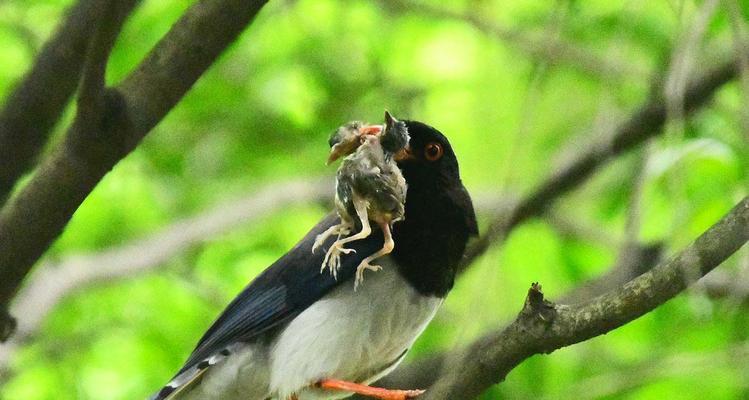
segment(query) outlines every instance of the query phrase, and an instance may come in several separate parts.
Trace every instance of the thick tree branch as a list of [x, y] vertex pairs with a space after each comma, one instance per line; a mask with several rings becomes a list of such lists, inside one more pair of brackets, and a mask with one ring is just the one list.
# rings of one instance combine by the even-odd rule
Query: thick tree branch
[[[557, 198], [583, 183], [602, 165], [619, 155], [633, 148], [649, 138], [662, 134], [666, 118], [666, 104], [663, 98], [654, 91], [651, 96], [631, 117], [618, 127], [606, 143], [594, 145], [569, 164], [562, 168], [542, 182], [536, 189], [516, 204], [509, 212], [492, 221], [483, 234], [467, 251], [460, 269], [465, 269], [494, 243], [502, 241], [513, 228], [528, 219], [542, 214]], [[684, 116], [689, 115], [708, 103], [714, 93], [726, 83], [736, 77], [737, 69], [734, 62], [730, 61], [712, 69], [693, 81], [684, 92]]]
[[615, 329], [645, 314], [674, 297], [695, 281], [716, 267], [743, 246], [749, 239], [749, 197], [745, 197], [725, 216], [686, 248], [671, 258], [619, 288], [602, 295], [586, 303], [572, 306], [556, 305], [544, 300], [539, 286], [533, 285], [529, 291], [525, 306], [515, 321], [503, 330], [486, 335], [469, 346], [448, 356], [448, 364], [442, 368], [442, 374], [424, 396], [424, 400], [437, 399], [473, 399], [490, 386], [503, 380], [510, 371], [526, 359], [535, 354], [550, 353], [557, 349], [587, 340]]
[[[662, 254], [662, 244], [656, 244], [646, 245], [630, 243], [623, 247], [615, 263], [602, 275], [592, 278], [573, 288], [560, 297], [560, 302], [566, 304], [577, 304], [589, 301], [595, 297], [619, 287], [654, 267], [660, 262]], [[446, 359], [450, 358], [450, 353], [438, 353], [412, 362], [403, 366], [390, 375], [379, 381], [379, 385], [387, 387], [428, 387], [434, 384], [439, 377], [438, 371], [441, 371]], [[363, 400], [363, 396], [356, 398]]]
[[[32, 265], [57, 236], [88, 192], [82, 193], [81, 188], [86, 187], [92, 188], [98, 180], [96, 167], [116, 158], [120, 153], [112, 148], [112, 139], [101, 132], [116, 125], [121, 132], [126, 129], [119, 99], [104, 90], [104, 75], [109, 54], [126, 17], [136, 4], [138, 0], [115, 0], [99, 4], [103, 9], [103, 18], [97, 25], [96, 32], [89, 48], [81, 86], [76, 117], [63, 143], [43, 163], [28, 185], [0, 211], [0, 274], [3, 278], [0, 282], [0, 308], [5, 308]], [[10, 329], [3, 327], [0, 332], [7, 333]], [[0, 326], [7, 326], [6, 321], [0, 320]], [[8, 338], [0, 336], [0, 341]], [[116, 107], [115, 113], [109, 111]]]
[[32, 67], [6, 100], [0, 115], [0, 205], [5, 201], [20, 176], [30, 168], [44, 145], [52, 128], [56, 123], [77, 86], [90, 40], [105, 9], [103, 0], [82, 0], [69, 10], [67, 16], [56, 32], [43, 48]]
[[128, 142], [132, 147], [169, 112], [186, 93], [203, 73], [213, 64], [220, 55], [238, 36], [256, 15], [268, 0], [202, 0], [187, 11], [150, 53], [146, 58], [118, 87], [125, 99], [132, 116], [134, 125]]
[[78, 98], [76, 119], [75, 123], [80, 131], [95, 132], [105, 110], [105, 89], [106, 85], [105, 78], [108, 60], [116, 39], [130, 10], [134, 7], [137, 1], [127, 0], [106, 0], [101, 3], [103, 16], [97, 25], [97, 29], [88, 49], [87, 58], [83, 69]]
[[[97, 118], [96, 129], [90, 130], [91, 121], [77, 118], [66, 138], [43, 163], [28, 185], [0, 211], [0, 277], [0, 309], [7, 308], [19, 285], [32, 266], [59, 235], [77, 208], [106, 173], [121, 159], [134, 149], [141, 140], [185, 94], [228, 45], [233, 42], [266, 1], [228, 0], [203, 0], [191, 7], [156, 46], [136, 70], [116, 88], [105, 91], [103, 111]], [[8, 332], [12, 322], [8, 318], [0, 321], [0, 332]]]

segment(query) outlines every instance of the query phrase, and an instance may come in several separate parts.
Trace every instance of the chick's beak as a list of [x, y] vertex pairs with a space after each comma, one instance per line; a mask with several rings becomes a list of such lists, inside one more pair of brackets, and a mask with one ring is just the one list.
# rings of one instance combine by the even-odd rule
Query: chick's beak
[[331, 164], [339, 158], [346, 155], [351, 153], [355, 150], [358, 145], [358, 141], [352, 141], [347, 143], [343, 142], [335, 144], [331, 149], [326, 164], [327, 165]]
[[341, 149], [340, 145], [336, 144], [338, 145], [333, 146], [330, 151], [329, 156], [326, 162], [326, 165], [329, 165], [339, 158], [344, 153]]
[[328, 165], [335, 161], [339, 158], [353, 153], [363, 141], [363, 137], [369, 135], [377, 135], [381, 133], [384, 128], [380, 125], [365, 125], [358, 129], [356, 137], [351, 140], [345, 140], [332, 146], [326, 165]]

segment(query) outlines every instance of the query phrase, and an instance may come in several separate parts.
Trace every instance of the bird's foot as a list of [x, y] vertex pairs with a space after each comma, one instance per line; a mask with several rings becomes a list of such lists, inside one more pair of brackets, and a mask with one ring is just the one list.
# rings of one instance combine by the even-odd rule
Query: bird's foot
[[324, 389], [353, 392], [365, 396], [383, 400], [403, 400], [412, 399], [424, 393], [424, 390], [393, 390], [369, 386], [340, 380], [330, 379], [319, 381], [316, 386]]
[[363, 281], [364, 277], [364, 271], [367, 270], [378, 271], [382, 269], [382, 267], [378, 265], [372, 265], [366, 259], [361, 262], [357, 268], [356, 272], [355, 285], [355, 291]]
[[321, 274], [327, 267], [330, 271], [331, 275], [335, 278], [337, 278], [337, 273], [340, 266], [340, 260], [341, 254], [348, 254], [357, 252], [353, 249], [345, 248], [337, 241], [335, 241], [328, 250], [323, 261], [321, 268]]
[[329, 236], [324, 233], [317, 235], [315, 242], [313, 243], [312, 250], [313, 255], [317, 249], [327, 240]]
[[312, 254], [321, 246], [322, 246], [327, 239], [334, 235], [338, 235], [339, 240], [341, 235], [347, 235], [350, 231], [345, 224], [339, 224], [331, 227], [322, 233], [316, 236], [316, 239], [312, 247]]

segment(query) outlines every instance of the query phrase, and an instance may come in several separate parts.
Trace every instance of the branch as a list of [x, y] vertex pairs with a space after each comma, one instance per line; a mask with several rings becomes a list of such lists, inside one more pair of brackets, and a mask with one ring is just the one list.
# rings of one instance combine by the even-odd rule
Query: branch
[[238, 36], [256, 15], [268, 0], [202, 0], [190, 8], [155, 47], [137, 68], [117, 87], [122, 93], [132, 113], [134, 126], [129, 138], [130, 150], [168, 113], [187, 92], [197, 80], [216, 60], [220, 55]]
[[503, 380], [510, 371], [526, 359], [535, 354], [548, 354], [557, 349], [587, 340], [615, 329], [645, 314], [674, 297], [695, 281], [716, 267], [749, 241], [749, 197], [745, 197], [730, 212], [687, 247], [670, 259], [619, 288], [597, 297], [588, 303], [570, 306], [552, 304], [544, 299], [539, 285], [535, 284], [529, 290], [525, 305], [516, 320], [503, 330], [486, 335], [464, 349], [451, 354], [435, 385], [426, 392], [423, 399], [473, 399], [490, 386]]
[[[125, 157], [186, 93], [196, 81], [255, 16], [265, 1], [229, 0], [202, 0], [191, 7], [156, 46], [140, 65], [118, 86], [105, 92], [103, 110], [93, 131], [85, 129], [91, 127], [90, 121], [77, 118], [65, 139], [42, 164], [28, 185], [0, 211], [0, 289], [0, 309], [7, 308], [21, 282], [32, 266], [60, 234], [74, 212], [107, 172], [121, 159]], [[10, 319], [0, 320], [0, 332], [9, 331]]]
[[[662, 253], [662, 245], [657, 243], [648, 245], [629, 243], [622, 248], [615, 264], [607, 269], [606, 273], [591, 279], [572, 289], [560, 297], [561, 302], [567, 304], [577, 304], [589, 301], [595, 297], [619, 287], [654, 267], [660, 262]], [[387, 387], [428, 387], [432, 385], [439, 379], [439, 375], [434, 371], [440, 371], [451, 354], [447, 353], [438, 353], [412, 362], [401, 367], [392, 374], [378, 381], [379, 385]], [[364, 397], [355, 397], [359, 399]]]
[[543, 215], [544, 219], [561, 237], [574, 238], [583, 241], [600, 245], [605, 247], [614, 248], [620, 247], [624, 240], [617, 235], [607, 231], [601, 227], [585, 223], [585, 221], [580, 221], [571, 216], [565, 214], [564, 210], [549, 208]]
[[306, 180], [272, 184], [239, 199], [221, 204], [201, 214], [178, 221], [160, 231], [125, 244], [95, 254], [71, 255], [58, 262], [49, 262], [38, 267], [36, 272], [19, 292], [11, 308], [13, 314], [21, 316], [15, 335], [0, 348], [0, 376], [12, 358], [15, 349], [37, 333], [43, 321], [63, 299], [89, 286], [133, 277], [164, 265], [168, 260], [197, 244], [241, 226], [246, 226], [292, 204], [301, 204], [317, 201], [329, 200], [332, 189], [329, 179], [315, 181]]
[[655, 267], [661, 260], [663, 253], [663, 243], [658, 243], [647, 245], [643, 245], [636, 243], [627, 243], [621, 250], [614, 266], [601, 275], [586, 281], [572, 289], [560, 298], [560, 302], [567, 304], [578, 304], [615, 289]]
[[562, 303], [570, 304], [581, 303], [618, 287], [638, 276], [650, 270], [660, 262], [663, 254], [663, 243], [655, 243], [647, 245], [640, 244], [638, 238], [640, 226], [642, 195], [645, 183], [645, 169], [650, 153], [651, 143], [649, 143], [637, 161], [637, 165], [632, 178], [631, 191], [624, 228], [625, 236], [623, 242], [619, 245], [620, 249], [616, 265], [605, 273], [578, 286], [560, 299]]
[[[211, 238], [259, 220], [293, 204], [308, 204], [315, 201], [332, 202], [332, 188], [329, 178], [318, 180], [301, 180], [270, 184], [238, 199], [221, 204], [198, 215], [175, 222], [156, 233], [147, 235], [120, 246], [89, 254], [66, 255], [62, 261], [47, 262], [40, 265], [19, 292], [10, 308], [13, 314], [22, 315], [14, 336], [4, 344], [5, 349], [14, 345], [19, 345], [35, 335], [44, 320], [62, 300], [94, 284], [111, 283], [153, 270], [165, 265], [166, 261]], [[494, 208], [504, 200], [480, 192], [477, 198], [484, 199], [477, 207], [478, 211]], [[0, 374], [8, 362], [11, 352], [0, 348]]]
[[[103, 7], [102, 16], [88, 50], [86, 63], [84, 69], [76, 117], [63, 143], [42, 165], [29, 184], [0, 211], [0, 277], [0, 308], [5, 308], [31, 266], [58, 235], [72, 214], [85, 197], [79, 189], [89, 184], [93, 188], [96, 167], [103, 164], [115, 155], [110, 146], [111, 140], [100, 132], [113, 125], [119, 125], [121, 130], [125, 128], [121, 106], [110, 114], [109, 109], [114, 107], [119, 99], [104, 91], [104, 75], [109, 54], [126, 17], [136, 4], [137, 0], [113, 0], [98, 6]], [[0, 331], [6, 334], [10, 330], [6, 320], [0, 320]], [[2, 336], [0, 342], [8, 337]]]
[[685, 352], [656, 357], [622, 368], [617, 368], [613, 371], [602, 371], [598, 374], [575, 382], [562, 390], [542, 395], [539, 400], [563, 399], [590, 400], [626, 395], [635, 389], [640, 388], [648, 384], [671, 378], [692, 378], [698, 376], [708, 375], [717, 368], [733, 367], [739, 374], [746, 370], [746, 362], [749, 358], [749, 342], [743, 341], [716, 351]]
[[66, 18], [53, 36], [44, 46], [33, 65], [6, 100], [0, 115], [0, 205], [6, 200], [15, 183], [32, 165], [45, 143], [52, 128], [59, 118], [77, 86], [89, 43], [102, 16], [101, 0], [82, 0], [69, 10]]
[[645, 77], [649, 74], [642, 67], [626, 64], [622, 60], [604, 58], [580, 46], [554, 35], [544, 34], [536, 34], [506, 27], [490, 21], [485, 18], [477, 12], [465, 14], [453, 11], [441, 6], [437, 7], [427, 2], [420, 2], [409, 0], [380, 0], [384, 6], [392, 8], [402, 12], [406, 11], [417, 12], [435, 18], [461, 21], [470, 25], [484, 34], [494, 37], [526, 54], [531, 57], [549, 65], [563, 65], [575, 68], [589, 75], [622, 81]]
[[[605, 163], [640, 144], [647, 139], [662, 134], [666, 118], [666, 104], [662, 97], [653, 91], [650, 98], [626, 121], [616, 128], [615, 132], [605, 143], [594, 145], [571, 162], [541, 183], [537, 188], [517, 204], [507, 213], [492, 221], [483, 235], [467, 250], [461, 265], [461, 270], [465, 270], [473, 261], [489, 249], [494, 243], [502, 241], [513, 228], [530, 218], [541, 215], [556, 199], [581, 184]], [[692, 82], [684, 92], [684, 115], [690, 115], [708, 103], [714, 93], [725, 84], [736, 77], [737, 69], [734, 62], [730, 61], [712, 69]]]
[[749, 46], [749, 36], [747, 33], [747, 23], [742, 13], [738, 0], [725, 0], [724, 5], [730, 18], [732, 33], [733, 31], [734, 52], [740, 68], [740, 74], [742, 103], [743, 107], [740, 108], [740, 114], [743, 132], [745, 141], [749, 142], [749, 108], [746, 106], [749, 105], [749, 54], [745, 51]]

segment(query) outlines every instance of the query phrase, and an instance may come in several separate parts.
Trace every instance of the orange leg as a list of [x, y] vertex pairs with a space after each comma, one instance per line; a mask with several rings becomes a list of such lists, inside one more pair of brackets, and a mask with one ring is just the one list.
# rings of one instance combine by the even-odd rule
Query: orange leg
[[424, 393], [424, 390], [393, 390], [368, 386], [363, 384], [359, 384], [340, 380], [330, 379], [326, 379], [317, 383], [318, 387], [329, 390], [336, 390], [353, 392], [358, 394], [383, 400], [405, 400], [414, 398]]

